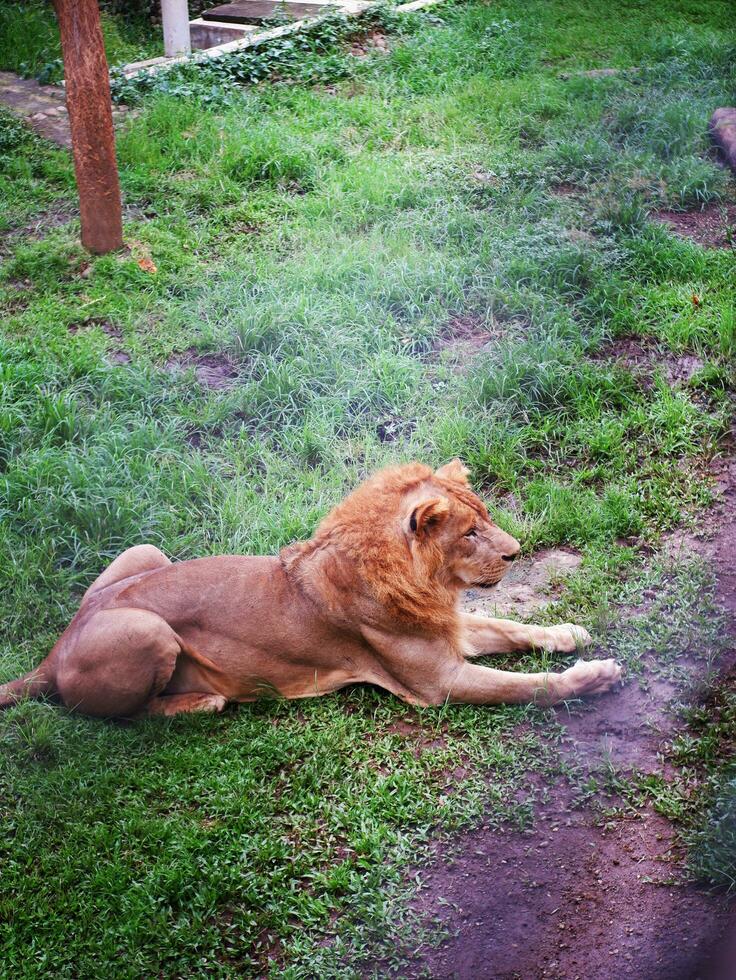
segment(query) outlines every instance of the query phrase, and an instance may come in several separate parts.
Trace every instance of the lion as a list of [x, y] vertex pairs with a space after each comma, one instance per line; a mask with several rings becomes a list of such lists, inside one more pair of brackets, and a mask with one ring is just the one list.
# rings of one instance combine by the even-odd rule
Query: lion
[[570, 653], [591, 642], [586, 629], [570, 624], [541, 627], [460, 612], [459, 595], [468, 587], [492, 587], [500, 581], [520, 553], [520, 544], [492, 521], [485, 505], [468, 484], [468, 469], [457, 459], [435, 470], [417, 463], [380, 470], [344, 499], [321, 523], [311, 539], [284, 547], [277, 557], [217, 556], [172, 563], [158, 548], [144, 544], [127, 549], [89, 586], [71, 623], [41, 665], [22, 678], [0, 686], [0, 707], [7, 707], [23, 697], [53, 696], [69, 709], [93, 716], [122, 719], [189, 712], [221, 712], [229, 702], [250, 702], [266, 694], [293, 699], [326, 694], [355, 683], [373, 683], [411, 704], [534, 702], [545, 705], [610, 690], [621, 678], [621, 669], [614, 660], [580, 660], [562, 672], [518, 673], [473, 663], [475, 657], [533, 649]]

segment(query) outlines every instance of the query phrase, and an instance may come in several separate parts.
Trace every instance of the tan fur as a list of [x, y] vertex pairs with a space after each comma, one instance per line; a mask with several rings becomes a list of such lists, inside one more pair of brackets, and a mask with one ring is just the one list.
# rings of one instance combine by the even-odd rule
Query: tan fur
[[584, 629], [567, 624], [544, 628], [464, 614], [457, 608], [460, 591], [470, 586], [492, 586], [502, 578], [519, 550], [518, 542], [491, 522], [486, 507], [468, 486], [466, 468], [457, 459], [433, 473], [427, 466], [413, 464], [382, 470], [359, 487], [327, 516], [310, 540], [284, 548], [279, 557], [220, 556], [172, 564], [159, 550], [146, 544], [126, 550], [89, 588], [73, 621], [43, 663], [28, 676], [0, 687], [0, 707], [26, 696], [56, 695], [69, 707], [92, 715], [129, 717], [144, 713], [221, 710], [230, 701], [250, 701], [266, 694], [294, 698], [323, 694], [357, 681], [377, 684], [412, 703], [535, 701], [546, 704], [610, 689], [620, 678], [620, 669], [612, 660], [581, 662], [561, 673], [521, 674], [468, 663], [468, 657], [539, 647], [569, 653], [590, 640]]

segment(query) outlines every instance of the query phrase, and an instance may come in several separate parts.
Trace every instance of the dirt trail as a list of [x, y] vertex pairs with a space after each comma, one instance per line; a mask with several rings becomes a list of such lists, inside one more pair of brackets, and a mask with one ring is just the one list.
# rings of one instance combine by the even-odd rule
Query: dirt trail
[[[452, 937], [439, 948], [426, 951], [403, 976], [479, 980], [538, 980], [610, 980], [618, 977], [646, 980], [736, 980], [736, 905], [678, 881], [671, 824], [651, 811], [602, 826], [589, 808], [569, 809], [570, 790], [561, 784], [537, 815], [537, 830], [528, 834], [482, 827], [455, 840], [452, 851], [423, 875], [424, 886], [414, 905], [428, 921], [437, 921]], [[574, 751], [595, 766], [607, 758], [619, 766], [662, 771], [657, 749], [676, 724], [666, 707], [675, 689], [664, 682], [655, 682], [646, 693], [632, 682], [620, 692], [597, 700], [586, 712], [568, 718], [558, 713]], [[731, 645], [724, 662], [736, 663], [736, 459], [733, 455], [714, 472], [723, 496], [711, 519], [717, 532], [711, 545], [684, 541], [710, 553], [718, 573], [718, 597], [728, 614]]]

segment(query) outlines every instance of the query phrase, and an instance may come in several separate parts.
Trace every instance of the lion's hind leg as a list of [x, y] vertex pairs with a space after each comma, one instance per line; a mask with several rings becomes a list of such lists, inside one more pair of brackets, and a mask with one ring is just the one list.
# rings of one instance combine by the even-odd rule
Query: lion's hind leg
[[191, 692], [182, 694], [165, 695], [152, 698], [142, 709], [142, 715], [149, 716], [159, 715], [170, 716], [186, 713], [219, 713], [223, 711], [228, 702], [225, 696], [212, 693]]
[[59, 694], [67, 707], [90, 715], [104, 717], [132, 717], [164, 689], [172, 675], [180, 649], [178, 637], [164, 619], [151, 611], [129, 608], [113, 608], [96, 612], [80, 626], [77, 633], [69, 636], [59, 661], [56, 681]]

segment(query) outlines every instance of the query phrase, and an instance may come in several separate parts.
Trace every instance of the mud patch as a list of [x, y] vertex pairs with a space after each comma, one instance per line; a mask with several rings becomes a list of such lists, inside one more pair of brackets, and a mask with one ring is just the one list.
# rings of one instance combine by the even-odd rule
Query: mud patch
[[491, 317], [490, 321], [468, 314], [453, 316], [438, 334], [429, 356], [450, 361], [457, 370], [461, 371], [468, 367], [473, 358], [479, 354], [490, 349], [505, 337], [521, 336], [526, 330], [526, 322], [519, 320], [501, 321]]
[[614, 339], [592, 355], [591, 359], [595, 361], [605, 361], [617, 364], [629, 370], [644, 388], [648, 389], [653, 386], [655, 373], [659, 370], [670, 385], [687, 385], [704, 366], [704, 361], [692, 354], [676, 354], [662, 347], [650, 338], [633, 335], [627, 335]]
[[173, 374], [180, 374], [193, 367], [196, 379], [201, 386], [210, 389], [220, 390], [232, 387], [238, 375], [238, 370], [234, 361], [227, 355], [220, 353], [200, 353], [194, 347], [173, 355], [166, 361], [165, 369]]
[[[74, 335], [97, 327], [107, 336], [119, 344], [123, 338], [122, 330], [111, 321], [103, 317], [89, 317], [85, 319], [70, 323], [67, 328], [70, 335]], [[130, 364], [132, 359], [129, 353], [121, 347], [116, 347], [107, 354], [107, 360], [113, 365], [125, 365]]]
[[78, 217], [78, 211], [69, 202], [61, 202], [37, 215], [25, 225], [8, 230], [0, 235], [0, 254], [10, 254], [19, 240], [31, 240], [35, 241], [44, 239], [48, 233], [57, 228], [62, 227]]
[[109, 337], [117, 341], [121, 341], [123, 336], [121, 329], [109, 320], [103, 317], [88, 317], [86, 319], [70, 323], [67, 328], [70, 334], [74, 335], [96, 327], [100, 329]]
[[650, 219], [665, 225], [674, 233], [681, 237], [690, 239], [707, 248], [736, 248], [736, 204], [712, 203], [699, 210], [682, 212], [664, 210], [650, 213]]
[[509, 573], [495, 586], [489, 589], [470, 589], [465, 593], [462, 604], [464, 611], [494, 617], [507, 617], [515, 619], [525, 619], [554, 600], [561, 589], [565, 577], [575, 571], [581, 563], [582, 557], [572, 550], [551, 549], [539, 552], [531, 558], [516, 562]]
[[567, 182], [559, 182], [551, 185], [550, 190], [555, 196], [562, 197], [573, 197], [578, 196], [584, 193], [584, 189], [573, 183]]
[[385, 726], [383, 733], [399, 736], [404, 743], [405, 747], [411, 751], [415, 758], [420, 758], [423, 753], [429, 751], [438, 751], [447, 748], [446, 733], [446, 726], [440, 726], [435, 729], [429, 729], [415, 716], [408, 714], [403, 718], [398, 718]]
[[127, 365], [131, 363], [132, 359], [130, 354], [121, 349], [111, 352], [108, 359], [112, 364], [119, 365]]
[[12, 279], [7, 282], [6, 287], [8, 291], [7, 297], [3, 298], [1, 306], [4, 312], [11, 315], [23, 312], [28, 307], [33, 289], [33, 285], [29, 279]]
[[672, 886], [672, 854], [666, 820], [650, 813], [633, 826], [624, 820], [611, 827], [590, 825], [582, 811], [562, 808], [560, 801], [538, 814], [539, 831], [532, 834], [486, 828], [462, 836], [424, 880], [414, 908], [442, 929], [457, 930], [457, 935], [402, 974], [407, 977], [462, 978], [477, 980], [576, 980], [609, 980], [613, 977], [653, 980], [693, 980], [728, 926], [730, 916], [726, 900], [707, 897], [690, 887]]
[[440, 333], [435, 346], [435, 350], [439, 351], [451, 348], [461, 348], [478, 351], [494, 340], [499, 335], [496, 331], [478, 318], [468, 315], [459, 315], [451, 319]]

